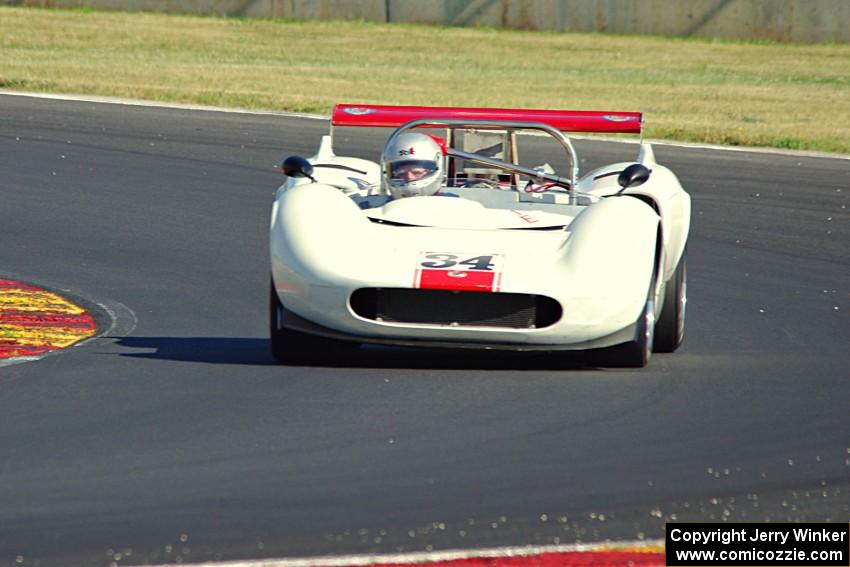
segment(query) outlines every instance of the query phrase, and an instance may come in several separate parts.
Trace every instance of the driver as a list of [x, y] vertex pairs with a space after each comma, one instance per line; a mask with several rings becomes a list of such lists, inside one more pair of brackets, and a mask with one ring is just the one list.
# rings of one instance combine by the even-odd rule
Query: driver
[[441, 187], [443, 180], [443, 151], [437, 142], [430, 136], [421, 133], [407, 132], [394, 139], [390, 145], [385, 148], [381, 160], [384, 186], [395, 199], [414, 196], [428, 196], [436, 194]]

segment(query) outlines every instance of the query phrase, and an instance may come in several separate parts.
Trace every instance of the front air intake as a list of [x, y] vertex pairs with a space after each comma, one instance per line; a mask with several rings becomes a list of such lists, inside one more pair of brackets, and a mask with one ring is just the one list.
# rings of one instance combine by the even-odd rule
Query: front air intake
[[381, 322], [441, 325], [461, 327], [497, 327], [519, 329], [532, 329], [550, 326], [561, 318], [562, 312], [560, 304], [552, 298], [540, 295], [509, 293], [488, 293], [484, 292], [397, 288], [363, 288], [355, 291], [350, 298], [351, 309], [360, 317]]

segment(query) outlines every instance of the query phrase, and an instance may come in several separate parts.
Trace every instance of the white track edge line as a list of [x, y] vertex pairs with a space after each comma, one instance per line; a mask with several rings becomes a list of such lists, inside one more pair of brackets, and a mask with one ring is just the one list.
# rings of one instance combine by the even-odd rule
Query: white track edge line
[[69, 101], [134, 106], [212, 112], [258, 115], [265, 115], [311, 119], [316, 120], [327, 120], [329, 116], [293, 112], [275, 111], [266, 111], [236, 108], [231, 108], [181, 103], [170, 103], [115, 97], [88, 95], [58, 94], [17, 91], [12, 91], [0, 89], [0, 95]]
[[26, 356], [14, 357], [6, 359], [0, 360], [0, 368], [20, 364], [27, 362], [31, 362], [43, 358], [44, 354], [39, 356]]
[[[241, 560], [220, 562], [182, 563], [183, 567], [347, 567], [377, 565], [389, 563], [404, 564], [411, 564], [480, 558], [532, 556], [547, 553], [562, 553], [618, 550], [647, 547], [661, 547], [664, 540], [644, 540], [640, 541], [605, 542], [581, 544], [507, 547], [461, 550], [450, 550], [434, 552], [417, 552], [393, 554], [372, 554], [271, 559]], [[165, 563], [151, 567], [166, 567]]]
[[[214, 112], [299, 118], [315, 120], [330, 120], [329, 115], [322, 115], [280, 111], [267, 111], [176, 103], [170, 103], [111, 97], [87, 95], [55, 94], [4, 90], [0, 88], [0, 95], [109, 104]], [[754, 153], [799, 157], [846, 160], [850, 160], [850, 154], [839, 154], [823, 152], [779, 149], [779, 148], [739, 146], [727, 146], [690, 142], [650, 139], [644, 139], [643, 142], [676, 147], [722, 151]], [[636, 144], [640, 141], [601, 136], [570, 135], [575, 139], [632, 144]]]

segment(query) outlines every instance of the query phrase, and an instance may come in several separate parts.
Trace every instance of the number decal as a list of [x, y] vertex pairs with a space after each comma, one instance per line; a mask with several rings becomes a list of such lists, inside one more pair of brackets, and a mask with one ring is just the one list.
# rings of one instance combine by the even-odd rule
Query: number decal
[[425, 254], [423, 257], [429, 260], [440, 260], [438, 261], [429, 261], [421, 262], [420, 265], [425, 268], [438, 269], [444, 269], [452, 267], [456, 265], [468, 265], [470, 270], [474, 270], [489, 271], [493, 269], [493, 255], [487, 255], [472, 257], [465, 260], [455, 260], [460, 256], [453, 254]]
[[494, 265], [492, 261], [494, 256], [490, 255], [487, 255], [485, 256], [479, 256], [467, 259], [459, 262], [459, 264], [473, 266], [469, 269], [476, 270], [484, 270], [488, 271], [492, 270]]
[[414, 288], [432, 289], [480, 291], [489, 292], [498, 291], [501, 282], [502, 268], [504, 260], [503, 254], [487, 254], [453, 253], [432, 252], [428, 251], [419, 253], [414, 280]]
[[437, 262], [430, 261], [426, 262], [421, 262], [421, 267], [436, 269], [444, 269], [457, 265], [456, 258], [459, 256], [451, 254], [427, 254], [423, 257], [430, 260], [442, 260]]

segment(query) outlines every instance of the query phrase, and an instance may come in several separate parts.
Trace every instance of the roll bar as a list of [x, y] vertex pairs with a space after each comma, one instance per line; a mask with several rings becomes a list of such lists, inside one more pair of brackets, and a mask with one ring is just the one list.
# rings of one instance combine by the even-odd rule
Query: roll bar
[[452, 148], [447, 148], [447, 155], [465, 160], [503, 169], [508, 171], [557, 184], [561, 186], [568, 185], [569, 204], [577, 204], [575, 189], [579, 174], [577, 154], [570, 140], [559, 130], [547, 124], [539, 122], [515, 121], [502, 121], [422, 118], [409, 121], [398, 127], [388, 138], [384, 147], [384, 153], [397, 136], [406, 131], [420, 127], [432, 127], [461, 128], [483, 130], [536, 130], [545, 132], [556, 139], [563, 147], [569, 159], [570, 165], [570, 175], [568, 179], [563, 177], [495, 159], [466, 152]]

